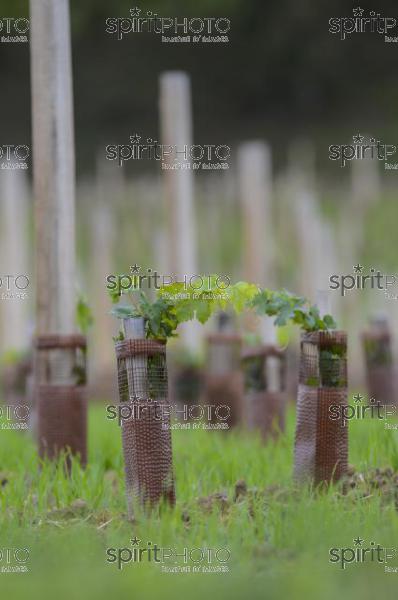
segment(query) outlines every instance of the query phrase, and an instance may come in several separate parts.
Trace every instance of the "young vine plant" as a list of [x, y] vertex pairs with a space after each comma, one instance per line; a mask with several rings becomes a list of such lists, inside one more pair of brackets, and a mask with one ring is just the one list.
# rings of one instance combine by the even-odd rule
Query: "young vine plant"
[[[239, 314], [246, 310], [253, 310], [260, 315], [275, 316], [275, 326], [282, 326], [290, 322], [299, 326], [305, 331], [325, 330], [337, 328], [332, 315], [320, 316], [318, 308], [312, 305], [304, 298], [293, 294], [285, 290], [277, 291], [259, 288], [256, 284], [241, 281], [220, 290], [216, 283], [219, 278], [215, 275], [207, 279], [202, 288], [188, 292], [184, 283], [175, 283], [161, 287], [157, 292], [155, 299], [151, 301], [143, 290], [122, 291], [129, 294], [130, 305], [116, 305], [120, 300], [120, 296], [115, 290], [108, 290], [112, 301], [115, 305], [111, 312], [116, 318], [144, 317], [147, 338], [164, 340], [177, 335], [176, 330], [180, 323], [196, 319], [203, 324], [217, 311], [231, 310]], [[123, 339], [122, 333], [117, 339]]]

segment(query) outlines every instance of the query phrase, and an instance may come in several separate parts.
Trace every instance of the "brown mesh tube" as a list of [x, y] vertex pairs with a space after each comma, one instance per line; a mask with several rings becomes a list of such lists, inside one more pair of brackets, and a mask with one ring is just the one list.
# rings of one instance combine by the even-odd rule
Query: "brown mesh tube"
[[346, 333], [339, 331], [322, 331], [301, 335], [300, 371], [297, 406], [294, 469], [295, 480], [302, 481], [310, 479], [316, 484], [323, 482], [337, 481], [347, 471], [348, 457], [348, 429], [343, 424], [341, 419], [332, 420], [330, 411], [332, 406], [347, 406], [347, 367], [346, 356], [347, 346]]
[[7, 365], [3, 367], [1, 375], [2, 400], [4, 405], [13, 406], [28, 405], [27, 394], [27, 380], [32, 370], [32, 362], [31, 357], [24, 357], [14, 364]]
[[81, 463], [85, 465], [87, 461], [86, 432], [87, 422], [87, 408], [86, 391], [84, 387], [71, 386], [41, 385], [38, 407], [39, 437], [39, 453], [41, 457], [46, 456], [51, 459], [56, 459], [61, 451], [70, 450], [73, 455], [80, 455]]
[[[207, 368], [204, 380], [203, 404], [217, 407], [228, 407], [229, 411], [229, 417], [224, 422], [230, 428], [241, 424], [243, 417], [243, 374], [241, 370], [240, 360], [241, 350], [241, 339], [239, 335], [218, 333], [208, 336], [207, 341]], [[212, 410], [213, 417], [212, 422], [216, 422], [216, 411]], [[226, 414], [224, 409], [220, 409], [220, 414]]]
[[184, 417], [188, 420], [190, 412], [190, 408], [199, 405], [203, 386], [203, 375], [201, 369], [196, 366], [187, 366], [175, 365], [170, 375], [171, 383], [170, 395], [173, 403], [177, 405], [184, 414], [188, 416]]
[[122, 421], [122, 439], [125, 469], [127, 503], [129, 516], [133, 518], [135, 506], [150, 508], [163, 500], [171, 505], [175, 505], [175, 492], [172, 463], [172, 449], [166, 356], [166, 345], [152, 340], [128, 340], [116, 343], [116, 353], [118, 369], [119, 398], [121, 403], [131, 409], [131, 418]]
[[[246, 349], [242, 354], [242, 361], [245, 385], [245, 393], [244, 400], [247, 426], [250, 430], [259, 430], [264, 441], [270, 436], [275, 437], [285, 428], [286, 384], [286, 365], [284, 352], [274, 346], [269, 345], [257, 348]], [[270, 359], [274, 361], [270, 364]]]
[[[38, 430], [39, 456], [55, 459], [64, 451], [80, 456], [81, 463], [85, 465], [87, 461], [87, 403], [85, 383], [86, 379], [86, 340], [84, 336], [76, 335], [50, 335], [37, 338], [35, 345], [36, 349], [35, 362], [35, 391], [38, 419]], [[69, 467], [70, 460], [66, 459]]]
[[295, 405], [297, 396], [298, 388], [299, 359], [299, 354], [298, 349], [295, 344], [290, 344], [286, 350], [286, 385], [287, 401]]
[[371, 330], [367, 331], [362, 334], [362, 342], [365, 358], [367, 386], [369, 396], [375, 399], [376, 403], [384, 405], [398, 403], [395, 397], [394, 372], [391, 345], [391, 335], [387, 328], [378, 330]]

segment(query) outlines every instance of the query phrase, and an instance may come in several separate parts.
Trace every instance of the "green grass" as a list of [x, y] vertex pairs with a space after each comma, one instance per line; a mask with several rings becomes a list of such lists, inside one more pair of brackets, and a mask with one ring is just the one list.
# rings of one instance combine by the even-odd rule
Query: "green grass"
[[[57, 599], [112, 597], [141, 598], [169, 597], [260, 598], [296, 598], [325, 599], [348, 598], [395, 597], [398, 574], [384, 574], [384, 566], [376, 563], [351, 564], [344, 570], [329, 561], [329, 547], [351, 547], [357, 536], [385, 547], [398, 545], [398, 515], [393, 500], [376, 490], [364, 497], [359, 491], [343, 496], [337, 488], [320, 493], [309, 488], [295, 489], [292, 483], [294, 409], [289, 410], [287, 431], [277, 442], [262, 446], [259, 439], [242, 432], [173, 431], [173, 441], [178, 505], [173, 511], [163, 507], [160, 513], [147, 517], [140, 515], [136, 524], [126, 521], [120, 432], [116, 424], [106, 420], [104, 407], [96, 406], [90, 409], [89, 465], [85, 471], [75, 464], [69, 479], [61, 469], [49, 464], [39, 465], [35, 445], [28, 433], [0, 431], [0, 480], [8, 480], [0, 489], [0, 550], [11, 547], [28, 547], [30, 552], [29, 574], [0, 574], [0, 590], [17, 598], [40, 597], [51, 583], [51, 596]], [[182, 552], [182, 548], [228, 548], [231, 554], [228, 573], [164, 574], [155, 562], [129, 563], [121, 570], [106, 561], [106, 548], [131, 547], [130, 540], [135, 535], [146, 548], [147, 541]], [[381, 421], [350, 423], [350, 462], [362, 473], [370, 468], [391, 466], [398, 471], [397, 432], [385, 430]], [[223, 510], [215, 501], [212, 512], [207, 512], [197, 499], [216, 492], [225, 492], [228, 498]], [[235, 483], [242, 478], [253, 491], [241, 502], [233, 502]], [[72, 505], [78, 498], [86, 502], [80, 510]], [[398, 559], [389, 563], [398, 566]]]

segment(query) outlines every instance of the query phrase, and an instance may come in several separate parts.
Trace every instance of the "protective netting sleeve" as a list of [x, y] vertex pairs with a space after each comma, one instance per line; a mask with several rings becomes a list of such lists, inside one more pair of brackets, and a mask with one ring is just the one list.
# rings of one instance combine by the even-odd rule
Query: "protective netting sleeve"
[[299, 378], [299, 383], [312, 387], [326, 387], [341, 388], [347, 386], [347, 362], [346, 357], [347, 345], [347, 341], [345, 332], [337, 331], [319, 331], [317, 332], [302, 334], [301, 344]]
[[1, 400], [5, 406], [18, 406], [30, 404], [30, 400], [27, 396], [27, 378], [31, 375], [32, 367], [32, 362], [31, 357], [26, 357], [13, 364], [2, 366], [1, 373]]
[[272, 391], [282, 391], [286, 389], [286, 357], [284, 351], [272, 345], [268, 346], [248, 348], [243, 351], [242, 356], [242, 367], [244, 375], [245, 392]]
[[[206, 405], [214, 406], [221, 409], [225, 415], [227, 410], [229, 415], [225, 422], [227, 429], [240, 425], [243, 419], [243, 375], [240, 364], [241, 356], [241, 339], [238, 335], [224, 334], [219, 333], [208, 336], [207, 343], [207, 368], [204, 382], [203, 403]], [[213, 411], [214, 416], [217, 411]]]
[[337, 480], [347, 471], [348, 451], [348, 428], [342, 417], [343, 408], [347, 406], [347, 344], [345, 332], [334, 331], [330, 332], [317, 332], [303, 335], [301, 343], [300, 379], [297, 400], [294, 472], [296, 480], [301, 481], [311, 479], [315, 484]]
[[125, 471], [128, 514], [133, 517], [135, 506], [151, 507], [163, 500], [174, 506], [175, 501], [175, 493], [172, 460], [172, 448], [166, 355], [166, 345], [152, 340], [125, 340], [116, 344], [119, 396], [120, 402], [129, 418], [123, 419], [121, 425]]
[[[85, 466], [87, 459], [87, 415], [86, 378], [86, 340], [84, 336], [76, 335], [49, 335], [36, 338], [35, 375], [35, 399], [38, 417], [38, 432], [39, 454], [42, 458], [56, 459], [60, 453], [64, 452], [80, 456], [81, 463]], [[67, 462], [69, 466], [70, 461], [68, 456]]]
[[378, 404], [385, 405], [393, 405], [397, 404], [396, 396], [395, 392], [396, 386], [391, 344], [391, 337], [388, 331], [375, 332], [371, 331], [367, 331], [362, 334], [362, 342], [364, 351], [366, 367], [366, 376], [368, 392], [369, 396]]
[[265, 441], [270, 435], [275, 436], [285, 428], [286, 386], [286, 380], [285, 355], [280, 349], [273, 346], [264, 346], [256, 348], [248, 348], [242, 354], [242, 366], [244, 374], [245, 389], [244, 400], [244, 410], [246, 417], [246, 422], [249, 429], [259, 431]]
[[85, 465], [87, 461], [87, 401], [85, 387], [69, 386], [41, 385], [38, 391], [38, 421], [39, 455], [51, 459], [56, 459], [62, 451], [69, 452], [73, 455], [79, 455], [81, 464]]

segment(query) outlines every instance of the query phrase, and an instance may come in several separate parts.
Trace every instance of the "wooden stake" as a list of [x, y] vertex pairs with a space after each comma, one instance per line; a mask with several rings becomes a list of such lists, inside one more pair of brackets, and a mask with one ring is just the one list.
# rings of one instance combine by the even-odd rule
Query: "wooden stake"
[[[170, 220], [171, 268], [178, 276], [196, 274], [196, 240], [194, 214], [194, 199], [193, 176], [190, 159], [184, 157], [182, 152], [185, 145], [188, 149], [192, 144], [192, 126], [190, 81], [188, 75], [182, 72], [165, 72], [160, 79], [160, 102], [161, 134], [162, 144], [174, 146], [182, 153], [177, 155], [177, 160], [188, 168], [173, 170], [163, 169], [166, 192], [167, 206]], [[168, 161], [169, 166], [175, 162], [172, 155]]]
[[[272, 182], [271, 153], [268, 145], [260, 141], [252, 141], [241, 145], [238, 156], [239, 166], [239, 180], [243, 219], [243, 257], [245, 278], [249, 281], [271, 288], [275, 285], [275, 252], [273, 236], [272, 215]], [[272, 319], [263, 318], [260, 327], [263, 341], [269, 343], [275, 343], [275, 329], [272, 323]], [[249, 321], [248, 327], [252, 326]]]
[[[174, 158], [181, 163], [183, 168], [175, 169], [163, 169], [169, 234], [170, 254], [170, 271], [181, 280], [185, 275], [188, 279], [197, 273], [196, 240], [194, 205], [194, 182], [191, 161], [189, 157], [190, 148], [193, 142], [190, 80], [188, 75], [183, 72], [173, 71], [163, 73], [160, 78], [160, 105], [161, 141], [163, 145], [177, 147], [179, 154], [170, 157], [164, 162], [169, 166], [174, 165]], [[184, 344], [190, 351], [196, 352], [200, 341], [198, 324], [193, 322], [184, 325], [181, 329], [181, 337]], [[187, 156], [183, 156], [185, 147], [187, 151]]]
[[[30, 0], [31, 42], [32, 115], [33, 127], [33, 164], [35, 211], [36, 257], [36, 332], [38, 336], [49, 334], [72, 334], [75, 329], [75, 171], [70, 25], [68, 0]], [[54, 352], [54, 363], [50, 370], [53, 374], [51, 383], [67, 384], [72, 382], [73, 352], [60, 351]], [[45, 378], [45, 366], [37, 365], [37, 384]]]
[[331, 295], [330, 290], [326, 290], [318, 289], [316, 296], [316, 306], [318, 307], [320, 316], [322, 319], [326, 315], [331, 315]]
[[[139, 400], [148, 400], [148, 391], [149, 383], [147, 379], [147, 356], [145, 355], [140, 356], [128, 357], [126, 360], [128, 382], [129, 386], [130, 400], [134, 400], [131, 394], [135, 393]], [[125, 339], [140, 340], [145, 339], [145, 320], [141, 317], [124, 319], [123, 320], [123, 326]]]
[[[2, 348], [9, 350], [24, 351], [29, 345], [29, 309], [32, 290], [31, 262], [29, 258], [29, 195], [25, 173], [22, 171], [4, 170], [1, 177], [0, 204], [1, 245], [0, 268], [0, 275], [3, 279], [3, 283], [0, 293], [7, 293], [7, 274], [12, 276], [10, 291], [14, 294], [20, 293], [27, 294], [28, 298], [24, 299], [17, 298], [0, 300], [1, 328]], [[19, 290], [14, 284], [15, 280], [19, 275], [17, 286], [28, 288]]]
[[313, 302], [316, 301], [317, 289], [327, 289], [330, 275], [336, 273], [337, 264], [335, 242], [332, 229], [330, 223], [322, 216], [316, 195], [305, 187], [300, 188], [298, 184], [291, 198], [296, 217], [296, 223], [301, 264], [299, 283], [301, 284], [301, 292]]
[[37, 335], [50, 333], [71, 334], [75, 328], [75, 171], [72, 83], [69, 11], [68, 0], [30, 0], [31, 26], [32, 119], [33, 123], [33, 161], [36, 237]]
[[355, 212], [355, 220], [360, 216], [365, 216], [367, 210], [372, 204], [376, 204], [380, 199], [381, 191], [381, 187], [379, 167], [379, 162], [368, 157], [361, 160], [354, 160], [350, 162], [351, 174], [352, 208]]
[[115, 220], [115, 209], [121, 202], [121, 197], [124, 183], [119, 174], [122, 170], [116, 170], [103, 159], [97, 158], [97, 173], [94, 199], [95, 203], [91, 205], [91, 264], [90, 271], [93, 275], [91, 289], [92, 289], [95, 326], [93, 333], [93, 358], [96, 375], [103, 379], [109, 375], [114, 365], [114, 359], [111, 342], [114, 331], [114, 319], [109, 313], [111, 308], [110, 301], [106, 288], [106, 277], [115, 273], [114, 246], [116, 233]]

